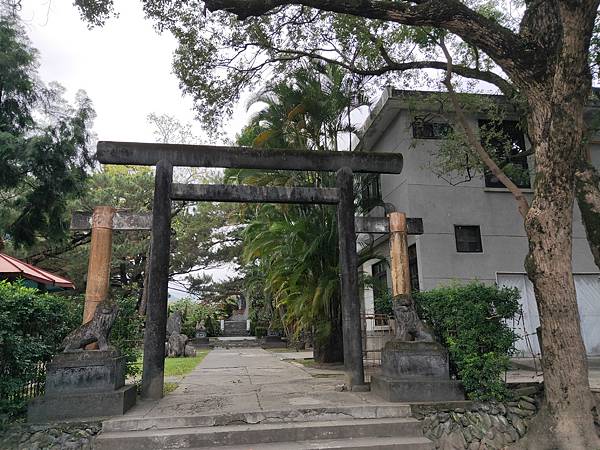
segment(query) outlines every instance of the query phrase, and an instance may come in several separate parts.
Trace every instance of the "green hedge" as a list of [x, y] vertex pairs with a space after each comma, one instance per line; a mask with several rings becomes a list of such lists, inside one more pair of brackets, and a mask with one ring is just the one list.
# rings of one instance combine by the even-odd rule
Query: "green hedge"
[[5, 281], [0, 282], [0, 415], [11, 417], [22, 412], [28, 400], [17, 395], [23, 386], [34, 378], [39, 364], [48, 362], [56, 352], [64, 337], [80, 323], [82, 315], [82, 304], [81, 299], [43, 293], [33, 288], [28, 288], [18, 283], [11, 284]]
[[[27, 395], [23, 395], [23, 387], [34, 382], [42, 384], [45, 378], [45, 373], [39, 369], [56, 354], [64, 337], [80, 325], [83, 312], [83, 297], [43, 293], [37, 289], [25, 287], [21, 284], [0, 281], [0, 421], [9, 420], [24, 412], [28, 399]], [[118, 297], [116, 301], [119, 307], [119, 312], [111, 333], [110, 343], [121, 350], [127, 360], [127, 374], [133, 374], [140, 369], [134, 363], [141, 352], [139, 347], [143, 334], [143, 318], [138, 315], [136, 309], [136, 299], [131, 297]]]
[[425, 292], [415, 293], [414, 297], [420, 317], [430, 325], [440, 341], [448, 347], [452, 371], [462, 380], [468, 398], [482, 400], [504, 400], [509, 394], [501, 376], [509, 368], [509, 357], [514, 348], [517, 336], [505, 322], [513, 318], [519, 310], [519, 289], [500, 288], [475, 282], [465, 285], [455, 284]]

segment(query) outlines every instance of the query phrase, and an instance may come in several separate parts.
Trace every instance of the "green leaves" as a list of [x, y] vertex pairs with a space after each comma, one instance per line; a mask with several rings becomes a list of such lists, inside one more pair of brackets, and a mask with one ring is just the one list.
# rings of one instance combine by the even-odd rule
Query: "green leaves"
[[18, 283], [0, 282], [0, 414], [14, 415], [20, 413], [27, 402], [14, 396], [26, 382], [32, 379], [38, 363], [49, 361], [55, 353], [63, 338], [81, 322], [82, 312], [82, 299], [48, 294], [24, 286]]
[[509, 368], [509, 357], [517, 337], [506, 322], [517, 314], [519, 307], [519, 293], [517, 289], [501, 288], [475, 282], [465, 285], [455, 284], [425, 292], [414, 293], [415, 300], [420, 316], [431, 326], [438, 337], [448, 348], [453, 369], [462, 381], [469, 398], [481, 400], [503, 400], [509, 395], [501, 376]]
[[93, 137], [90, 131], [91, 123], [95, 116], [91, 102], [84, 92], [78, 92], [75, 106], [69, 105], [63, 98], [64, 88], [53, 82], [47, 87], [38, 79], [36, 71], [37, 57], [35, 50], [31, 48], [20, 25], [10, 18], [0, 16], [0, 161], [0, 235], [15, 247], [32, 245], [41, 237], [59, 240], [64, 238], [67, 227], [64, 216], [68, 201], [81, 193], [87, 172], [92, 166], [90, 147]]

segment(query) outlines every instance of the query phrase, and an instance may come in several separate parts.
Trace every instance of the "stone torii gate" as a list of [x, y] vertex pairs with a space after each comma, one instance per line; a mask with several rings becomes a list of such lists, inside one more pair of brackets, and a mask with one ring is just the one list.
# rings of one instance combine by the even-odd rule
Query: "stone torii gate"
[[[196, 145], [108, 142], [104, 141], [97, 144], [97, 159], [105, 164], [144, 165], [156, 166], [155, 185], [152, 215], [152, 246], [150, 258], [149, 289], [144, 346], [142, 385], [142, 397], [155, 399], [162, 398], [164, 378], [164, 346], [166, 330], [170, 241], [171, 201], [178, 200], [280, 203], [317, 203], [337, 205], [342, 303], [342, 322], [345, 369], [349, 386], [358, 390], [364, 385], [364, 381], [355, 235], [353, 173], [371, 173], [400, 174], [403, 164], [402, 154], [387, 153], [333, 152]], [[229, 185], [195, 185], [173, 184], [173, 166], [320, 171], [336, 172], [336, 188], [310, 188], [264, 187]]]

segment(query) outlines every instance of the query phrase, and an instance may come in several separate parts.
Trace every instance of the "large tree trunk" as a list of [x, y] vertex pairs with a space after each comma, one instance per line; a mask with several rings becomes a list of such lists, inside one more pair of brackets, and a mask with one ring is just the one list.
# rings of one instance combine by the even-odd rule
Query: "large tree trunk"
[[583, 225], [585, 229], [588, 242], [593, 255], [596, 266], [600, 269], [600, 175], [595, 167], [586, 159], [582, 159], [580, 164], [576, 172], [576, 190], [578, 205], [581, 212]]
[[587, 61], [586, 43], [579, 37], [586, 26], [581, 13], [574, 13], [563, 5], [561, 11], [563, 42], [557, 53], [554, 65], [544, 82], [528, 91], [529, 109], [528, 125], [536, 159], [535, 195], [525, 221], [525, 226], [529, 241], [529, 252], [526, 262], [527, 273], [534, 286], [542, 331], [542, 360], [545, 394], [544, 403], [529, 432], [520, 446], [529, 449], [599, 449], [600, 443], [596, 435], [591, 412], [593, 404], [588, 379], [587, 359], [580, 328], [580, 321], [572, 271], [572, 227], [575, 192], [575, 170], [583, 154], [583, 108], [591, 86], [591, 79]]
[[314, 360], [321, 363], [341, 363], [344, 361], [343, 356], [343, 339], [342, 328], [341, 301], [338, 295], [335, 300], [331, 301], [329, 307], [329, 316], [322, 325], [327, 326], [328, 333], [315, 333], [314, 338]]

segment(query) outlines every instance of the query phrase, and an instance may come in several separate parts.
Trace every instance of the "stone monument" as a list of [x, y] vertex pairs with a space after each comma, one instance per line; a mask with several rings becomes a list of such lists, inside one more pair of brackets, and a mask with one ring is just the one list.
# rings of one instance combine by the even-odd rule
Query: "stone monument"
[[[36, 397], [28, 406], [28, 422], [39, 422], [79, 418], [102, 417], [123, 414], [136, 403], [135, 385], [125, 385], [125, 360], [118, 350], [108, 345], [108, 337], [118, 312], [115, 304], [106, 300], [98, 304], [91, 321], [84, 324], [67, 336], [63, 342], [64, 352], [56, 355], [48, 365], [44, 396]], [[85, 346], [94, 342], [98, 343], [99, 350], [83, 350]]]
[[167, 340], [165, 343], [165, 356], [170, 357], [191, 357], [196, 356], [196, 350], [190, 345], [190, 341], [187, 335], [181, 333], [183, 319], [181, 311], [174, 311], [168, 318], [166, 328], [166, 336]]
[[390, 246], [392, 275], [393, 305], [396, 326], [394, 339], [387, 342], [382, 351], [382, 375], [374, 375], [371, 380], [371, 391], [388, 401], [397, 402], [408, 402], [415, 401], [422, 402], [464, 400], [462, 384], [458, 381], [450, 379], [448, 352], [442, 345], [436, 342], [432, 334], [418, 316], [410, 291], [410, 278], [408, 268], [407, 236], [405, 215], [401, 213], [390, 213]]

